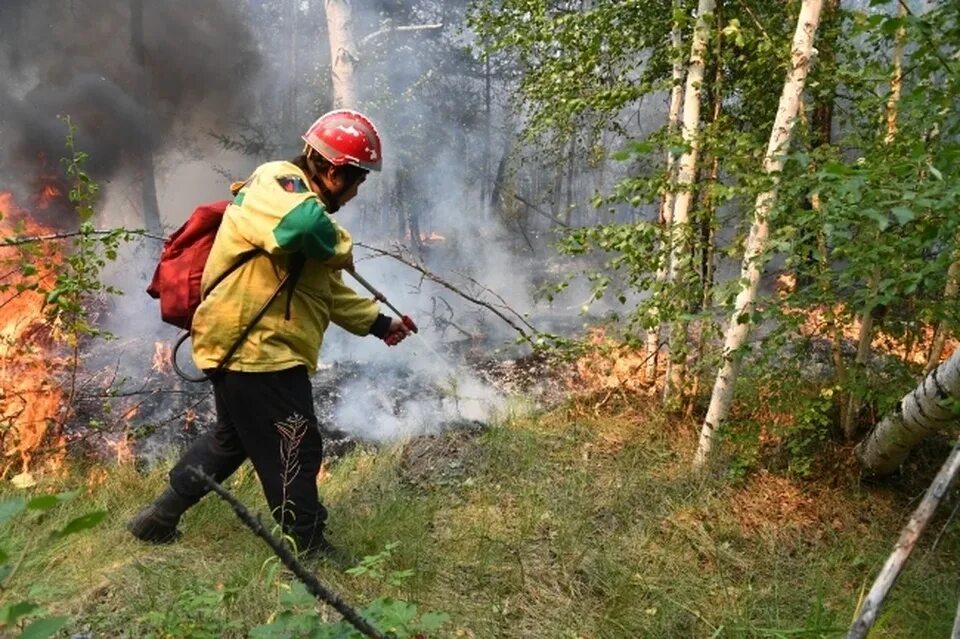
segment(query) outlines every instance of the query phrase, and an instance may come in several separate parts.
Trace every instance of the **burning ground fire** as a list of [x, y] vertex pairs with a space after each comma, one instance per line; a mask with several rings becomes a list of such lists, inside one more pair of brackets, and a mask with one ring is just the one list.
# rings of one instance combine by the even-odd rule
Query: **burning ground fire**
[[[928, 353], [927, 349], [933, 341], [935, 326], [923, 325], [919, 327], [920, 339], [909, 339], [885, 332], [882, 326], [874, 326], [871, 342], [871, 349], [877, 353], [882, 353], [896, 357], [913, 364], [922, 365], [926, 363]], [[808, 311], [788, 310], [788, 314], [796, 314], [802, 318], [801, 331], [806, 336], [818, 336], [828, 339], [833, 339], [834, 335], [828, 335], [829, 325], [826, 308], [818, 307]], [[843, 322], [839, 328], [843, 340], [855, 345], [859, 338], [861, 323], [859, 316], [838, 305], [831, 309], [833, 317], [840, 318], [854, 314], [852, 320]], [[777, 286], [782, 295], [795, 289], [796, 281], [792, 275], [785, 274], [778, 277]], [[949, 357], [958, 346], [958, 342], [953, 339], [947, 339], [941, 358]]]
[[[62, 451], [62, 424], [61, 405], [63, 393], [56, 379], [63, 368], [63, 361], [55, 355], [54, 339], [56, 327], [44, 313], [44, 294], [39, 291], [52, 288], [63, 256], [59, 246], [49, 242], [22, 246], [0, 248], [0, 449], [2, 453], [0, 478], [12, 471], [25, 473], [29, 470], [36, 452], [41, 445]], [[32, 220], [26, 211], [18, 206], [11, 193], [0, 191], [0, 237], [47, 234], [53, 230]], [[60, 195], [51, 184], [40, 193], [38, 201], [44, 203]]]
[[647, 355], [644, 349], [624, 345], [609, 337], [603, 328], [596, 328], [590, 331], [587, 340], [590, 347], [588, 353], [581, 357], [575, 362], [576, 380], [570, 383], [581, 391], [609, 391], [620, 390], [632, 392], [649, 391], [654, 381], [646, 379], [645, 370]]

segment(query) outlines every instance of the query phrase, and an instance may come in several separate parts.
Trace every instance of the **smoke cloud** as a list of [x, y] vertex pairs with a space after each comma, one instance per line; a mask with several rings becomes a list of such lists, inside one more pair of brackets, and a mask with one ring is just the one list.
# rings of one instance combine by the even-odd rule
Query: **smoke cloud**
[[256, 76], [260, 60], [252, 34], [239, 13], [237, 3], [220, 0], [166, 0], [162, 2], [119, 0], [87, 0], [79, 4], [60, 0], [5, 0], [0, 6], [0, 69], [6, 81], [0, 87], [0, 175], [16, 182], [43, 169], [53, 169], [64, 152], [65, 126], [57, 116], [69, 116], [78, 129], [77, 146], [89, 155], [88, 169], [97, 179], [110, 179], [127, 164], [136, 166], [144, 157], [162, 152], [178, 141], [170, 134], [175, 123], [182, 118], [196, 119], [199, 113], [209, 114], [209, 121], [228, 119], [250, 107], [252, 85], [244, 79]]

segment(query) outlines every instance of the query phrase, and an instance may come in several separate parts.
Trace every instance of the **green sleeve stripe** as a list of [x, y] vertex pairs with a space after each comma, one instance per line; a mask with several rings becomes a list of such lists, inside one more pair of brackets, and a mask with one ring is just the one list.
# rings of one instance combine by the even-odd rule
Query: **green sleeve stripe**
[[308, 198], [292, 209], [283, 217], [273, 231], [274, 236], [279, 247], [286, 252], [303, 252], [308, 258], [327, 260], [335, 255], [338, 239], [338, 234], [332, 222], [315, 198]]
[[233, 203], [234, 205], [239, 206], [237, 207], [242, 206], [243, 202], [245, 198], [245, 193], [241, 192], [238, 192], [235, 197]]

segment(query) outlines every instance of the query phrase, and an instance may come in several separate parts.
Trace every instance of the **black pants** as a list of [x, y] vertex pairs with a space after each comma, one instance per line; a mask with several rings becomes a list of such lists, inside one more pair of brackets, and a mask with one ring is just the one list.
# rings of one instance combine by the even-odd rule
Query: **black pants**
[[327, 514], [318, 497], [317, 480], [322, 458], [322, 443], [313, 406], [311, 384], [305, 367], [299, 366], [278, 372], [250, 373], [225, 371], [213, 380], [217, 417], [216, 426], [203, 435], [189, 448], [170, 473], [170, 485], [180, 496], [195, 503], [209, 491], [186, 469], [191, 466], [198, 466], [220, 483], [225, 480], [249, 457], [257, 474], [273, 516], [287, 534], [293, 536], [301, 550], [309, 549], [320, 540]]

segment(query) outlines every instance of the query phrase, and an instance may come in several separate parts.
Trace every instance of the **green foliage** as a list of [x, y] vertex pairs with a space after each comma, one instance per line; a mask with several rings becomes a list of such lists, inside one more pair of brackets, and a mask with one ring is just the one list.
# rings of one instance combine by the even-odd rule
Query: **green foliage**
[[147, 611], [140, 620], [141, 632], [146, 639], [175, 639], [183, 637], [194, 639], [217, 639], [242, 630], [242, 624], [224, 613], [224, 606], [236, 595], [234, 591], [227, 589], [206, 590], [193, 587], [180, 592], [171, 604], [160, 609]]
[[72, 347], [76, 347], [82, 337], [104, 335], [91, 319], [91, 305], [98, 296], [105, 294], [121, 294], [121, 290], [106, 285], [100, 280], [100, 275], [107, 261], [116, 259], [120, 242], [129, 239], [129, 233], [121, 228], [105, 234], [97, 234], [93, 225], [94, 207], [100, 187], [83, 169], [88, 157], [86, 153], [77, 149], [75, 145], [76, 128], [67, 116], [65, 120], [68, 130], [66, 145], [68, 155], [62, 160], [66, 174], [71, 181], [68, 197], [79, 219], [78, 233], [65, 257], [63, 264], [57, 275], [53, 288], [46, 292], [46, 301], [49, 311], [61, 325], [61, 333]]
[[[649, 93], [662, 76], [664, 65], [663, 48], [656, 45], [667, 42], [671, 23], [661, 17], [671, 13], [668, 0], [647, 1], [633, 0], [627, 2], [606, 0], [591, 3], [587, 10], [574, 3], [533, 0], [485, 0], [475, 3], [468, 22], [477, 33], [483, 55], [506, 54], [519, 66], [518, 108], [528, 112], [529, 120], [525, 135], [530, 138], [541, 136], [549, 140], [555, 131], [569, 132], [585, 121], [592, 121], [599, 129], [616, 128], [611, 117]], [[643, 52], [654, 50], [652, 62]]]
[[[77, 490], [55, 494], [41, 495], [28, 499], [19, 496], [0, 501], [0, 539], [3, 543], [0, 547], [0, 591], [10, 591], [14, 580], [24, 563], [43, 550], [43, 545], [51, 545], [65, 537], [96, 527], [106, 516], [106, 511], [95, 511], [70, 519], [65, 525], [54, 530], [45, 538], [28, 538], [21, 548], [11, 554], [9, 550], [7, 528], [16, 520], [19, 526], [28, 526], [34, 530], [38, 529], [49, 512], [77, 497]], [[14, 596], [13, 601], [0, 607], [0, 631], [17, 639], [41, 639], [53, 636], [70, 621], [70, 617], [48, 614], [43, 606], [33, 601]]]
[[[363, 639], [364, 635], [345, 620], [334, 623], [325, 623], [316, 607], [317, 601], [301, 582], [296, 582], [288, 586], [284, 585], [279, 599], [283, 609], [271, 622], [253, 628], [248, 636], [252, 639]], [[358, 610], [359, 614], [383, 632], [399, 639], [407, 639], [436, 631], [449, 621], [449, 614], [434, 612], [418, 613], [417, 605], [383, 595]], [[391, 559], [400, 542], [390, 542], [379, 553], [364, 557], [358, 565], [345, 571], [349, 575], [370, 579], [378, 583], [398, 587], [415, 574], [411, 569], [386, 571], [385, 566]]]
[[[691, 225], [670, 233], [645, 220], [633, 225], [600, 223], [566, 232], [559, 242], [561, 253], [597, 258], [579, 274], [567, 276], [545, 290], [548, 298], [569, 287], [574, 276], [587, 279], [593, 301], [612, 297], [631, 304], [625, 311], [631, 329], [727, 316], [741, 283], [734, 277], [715, 283], [713, 273], [719, 261], [732, 268], [741, 258], [757, 195], [777, 187], [778, 197], [768, 217], [771, 233], [763, 260], [790, 274], [795, 284], [761, 300], [742, 320], [775, 331], [782, 339], [764, 339], [754, 366], [779, 365], [776, 349], [811, 335], [799, 318], [829, 314], [812, 334], [844, 352], [838, 341], [853, 332], [860, 316], [871, 315], [878, 329], [905, 350], [925, 344], [930, 326], [945, 322], [954, 329], [960, 320], [957, 301], [944, 298], [948, 266], [960, 256], [960, 70], [955, 44], [960, 33], [960, 5], [943, 3], [899, 17], [895, 3], [875, 2], [865, 8], [825, 6], [792, 146], [782, 150], [785, 167], [777, 176], [766, 175], [763, 159], [783, 80], [790, 65], [790, 43], [800, 3], [746, 2], [725, 5], [709, 19], [711, 27], [700, 94], [699, 166], [692, 190]], [[679, 132], [664, 125], [638, 137], [617, 124], [617, 116], [640, 108], [642, 97], [669, 88], [672, 60], [689, 61], [693, 3], [683, 2], [673, 16], [684, 38], [679, 49], [669, 44], [669, 8], [663, 3], [593, 3], [586, 9], [576, 3], [529, 0], [483, 0], [470, 17], [486, 53], [515, 59], [521, 74], [515, 98], [525, 117], [526, 137], [562, 141], [588, 127], [607, 127], [621, 136], [610, 156], [627, 172], [627, 178], [592, 199], [597, 208], [624, 206], [647, 214], [678, 187], [663, 162], [690, 149]], [[822, 411], [820, 390], [835, 389], [834, 404], [856, 396], [874, 411], [893, 404], [906, 388], [888, 384], [917, 374], [916, 364], [854, 366], [848, 353], [792, 413], [819, 423], [836, 419], [836, 411]], [[688, 247], [669, 282], [657, 276], [677, 244]], [[894, 54], [899, 45], [903, 52], [900, 92], [893, 92]], [[719, 343], [707, 342], [700, 367], [719, 361]], [[604, 68], [619, 70], [616, 81], [605, 80]], [[619, 101], [596, 85], [614, 89]], [[619, 27], [633, 24], [629, 36]]]

